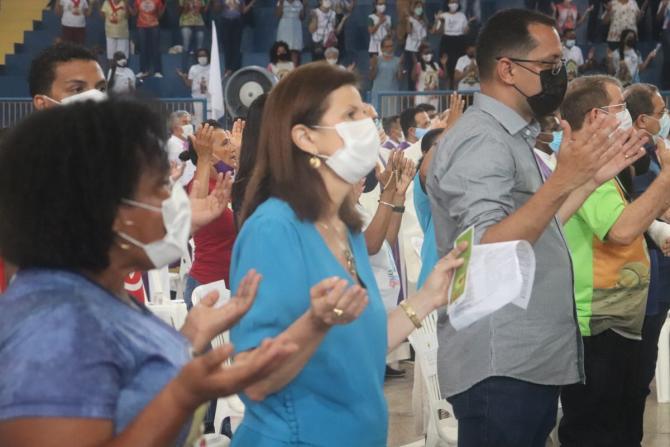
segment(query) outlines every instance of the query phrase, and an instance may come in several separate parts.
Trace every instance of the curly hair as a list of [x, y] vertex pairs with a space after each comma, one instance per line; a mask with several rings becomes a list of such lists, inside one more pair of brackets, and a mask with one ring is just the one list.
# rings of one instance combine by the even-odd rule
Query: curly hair
[[146, 104], [126, 99], [95, 103], [91, 101], [47, 109], [31, 115], [5, 136], [0, 144], [0, 255], [21, 268], [33, 267], [96, 271], [104, 270], [109, 264], [108, 253], [114, 240], [113, 223], [122, 198], [133, 198], [140, 178], [148, 169], [168, 173], [168, 161], [163, 145], [165, 138], [164, 120]]

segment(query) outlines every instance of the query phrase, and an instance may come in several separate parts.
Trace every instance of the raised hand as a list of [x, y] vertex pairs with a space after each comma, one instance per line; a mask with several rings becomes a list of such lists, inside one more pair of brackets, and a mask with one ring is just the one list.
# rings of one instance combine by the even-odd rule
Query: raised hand
[[394, 189], [396, 188], [395, 180], [397, 179], [394, 173], [404, 156], [400, 150], [392, 150], [389, 155], [386, 166], [382, 169], [378, 163], [375, 169], [376, 176], [383, 190]]
[[195, 179], [191, 189], [190, 199], [192, 216], [191, 221], [191, 232], [194, 233], [200, 228], [210, 223], [221, 215], [230, 202], [233, 180], [230, 172], [226, 172], [225, 177], [222, 173], [218, 173], [216, 185], [206, 198], [197, 198], [196, 193], [200, 186], [198, 181]]
[[313, 287], [310, 291], [311, 301], [310, 314], [314, 322], [318, 327], [327, 328], [339, 324], [346, 324], [358, 318], [368, 304], [367, 292], [363, 288], [357, 285], [349, 287], [348, 283], [346, 280], [335, 277], [331, 277], [322, 281]]
[[178, 180], [180, 179], [184, 172], [185, 168], [185, 163], [182, 163], [174, 161], [170, 161], [170, 180], [174, 183]]
[[243, 132], [247, 122], [241, 119], [239, 119], [234, 122], [232, 130], [229, 141], [231, 145], [239, 151], [240, 146], [241, 148], [242, 142]]
[[[643, 147], [647, 140], [647, 136], [642, 132], [632, 128], [624, 131], [618, 129], [612, 137], [610, 149], [614, 154], [595, 174], [593, 179], [596, 186], [599, 186], [613, 178], [626, 168], [645, 155], [645, 151]], [[610, 157], [612, 153], [608, 151], [603, 154], [604, 159]]]
[[450, 129], [457, 121], [462, 115], [464, 110], [465, 102], [464, 97], [456, 92], [452, 92], [449, 103], [450, 105], [449, 113], [446, 120], [445, 127], [446, 129]]
[[[265, 378], [280, 367], [287, 358], [297, 350], [297, 345], [285, 339], [265, 339], [258, 348], [245, 355], [235, 359], [233, 365], [224, 365], [233, 353], [233, 346], [229, 344], [217, 348], [193, 359], [183, 367], [174, 381], [170, 383], [170, 388], [178, 405], [187, 410], [194, 409], [201, 404], [209, 400], [232, 395], [240, 392], [251, 385]], [[257, 393], [249, 395], [250, 398], [259, 400], [265, 397]]]
[[214, 131], [215, 129], [207, 124], [202, 125], [204, 126], [200, 126], [194, 135], [190, 135], [189, 138], [193, 145], [195, 151], [199, 158], [204, 157], [208, 158], [212, 156], [214, 141]]
[[201, 352], [207, 347], [213, 338], [235, 325], [239, 320], [252, 306], [261, 280], [261, 275], [250, 269], [241, 282], [237, 292], [226, 304], [218, 308], [214, 307], [219, 297], [218, 292], [214, 291], [205, 296], [201, 301], [190, 310], [181, 331], [191, 342], [194, 351]]
[[404, 158], [400, 160], [398, 168], [396, 171], [396, 189], [395, 196], [398, 200], [402, 200], [404, 202], [406, 192], [416, 173], [416, 166], [412, 160], [408, 158]]

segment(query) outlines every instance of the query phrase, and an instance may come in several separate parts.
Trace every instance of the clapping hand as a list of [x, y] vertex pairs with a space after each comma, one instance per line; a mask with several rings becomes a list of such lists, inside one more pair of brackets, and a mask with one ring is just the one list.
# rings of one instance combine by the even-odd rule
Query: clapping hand
[[207, 124], [202, 125], [204, 126], [200, 126], [194, 135], [190, 135], [189, 138], [199, 159], [200, 157], [208, 158], [212, 156], [214, 141], [214, 128]]
[[335, 277], [331, 277], [320, 282], [310, 290], [311, 301], [310, 316], [317, 327], [323, 330], [327, 329], [334, 325], [346, 324], [358, 318], [368, 304], [367, 291], [358, 285], [349, 287], [348, 281]]

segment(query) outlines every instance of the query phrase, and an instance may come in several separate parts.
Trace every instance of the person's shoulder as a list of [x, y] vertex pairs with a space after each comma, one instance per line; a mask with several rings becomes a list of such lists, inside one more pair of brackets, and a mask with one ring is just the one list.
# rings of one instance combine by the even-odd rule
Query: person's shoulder
[[289, 204], [283, 200], [273, 197], [271, 197], [261, 204], [258, 207], [244, 224], [242, 228], [261, 227], [270, 227], [272, 228], [294, 226], [300, 222], [297, 216]]

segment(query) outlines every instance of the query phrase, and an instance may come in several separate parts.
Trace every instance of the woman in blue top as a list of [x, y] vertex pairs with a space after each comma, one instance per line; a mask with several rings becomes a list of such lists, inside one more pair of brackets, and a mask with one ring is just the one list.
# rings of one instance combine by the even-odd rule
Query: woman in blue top
[[[211, 309], [217, 296], [210, 296], [192, 310], [180, 333], [153, 316], [144, 306], [133, 301], [124, 290], [124, 278], [131, 272], [161, 267], [179, 258], [186, 247], [192, 222], [202, 225], [219, 216], [228, 202], [220, 186], [213, 197], [192, 202], [198, 214], [191, 214], [191, 205], [181, 186], [167, 188], [169, 167], [164, 146], [164, 121], [147, 106], [132, 102], [85, 102], [39, 111], [14, 128], [0, 145], [0, 252], [20, 270], [0, 301], [0, 446], [98, 447], [127, 446], [157, 447], [192, 445], [204, 413], [202, 405], [212, 398], [234, 394], [278, 367], [293, 349], [284, 342], [267, 341], [249, 357], [229, 367], [221, 366], [233, 349], [227, 345], [191, 360], [191, 351], [201, 352], [213, 337], [231, 325], [250, 307], [259, 279], [254, 272], [241, 281], [237, 297], [220, 309]], [[211, 129], [199, 130], [197, 145], [211, 146]]]
[[[292, 71], [268, 94], [258, 148], [256, 169], [247, 190], [242, 215], [243, 223], [234, 249], [231, 270], [232, 290], [237, 289], [246, 269], [253, 268], [263, 276], [254, 306], [230, 332], [237, 350], [253, 350], [264, 338], [283, 333], [299, 346], [284, 364], [264, 380], [247, 390], [269, 396], [263, 401], [254, 401], [243, 395], [246, 406], [245, 416], [233, 439], [233, 445], [255, 447], [301, 445], [364, 447], [387, 446], [387, 409], [383, 394], [385, 355], [402, 341], [429, 312], [444, 304], [453, 269], [460, 264], [457, 250], [440, 261], [421, 293], [410, 298], [387, 317], [369, 264], [360, 218], [355, 209], [353, 186], [374, 168], [380, 146], [378, 132], [357, 89], [355, 75], [325, 64], [309, 64]], [[315, 315], [314, 308], [330, 310], [326, 318]]]

